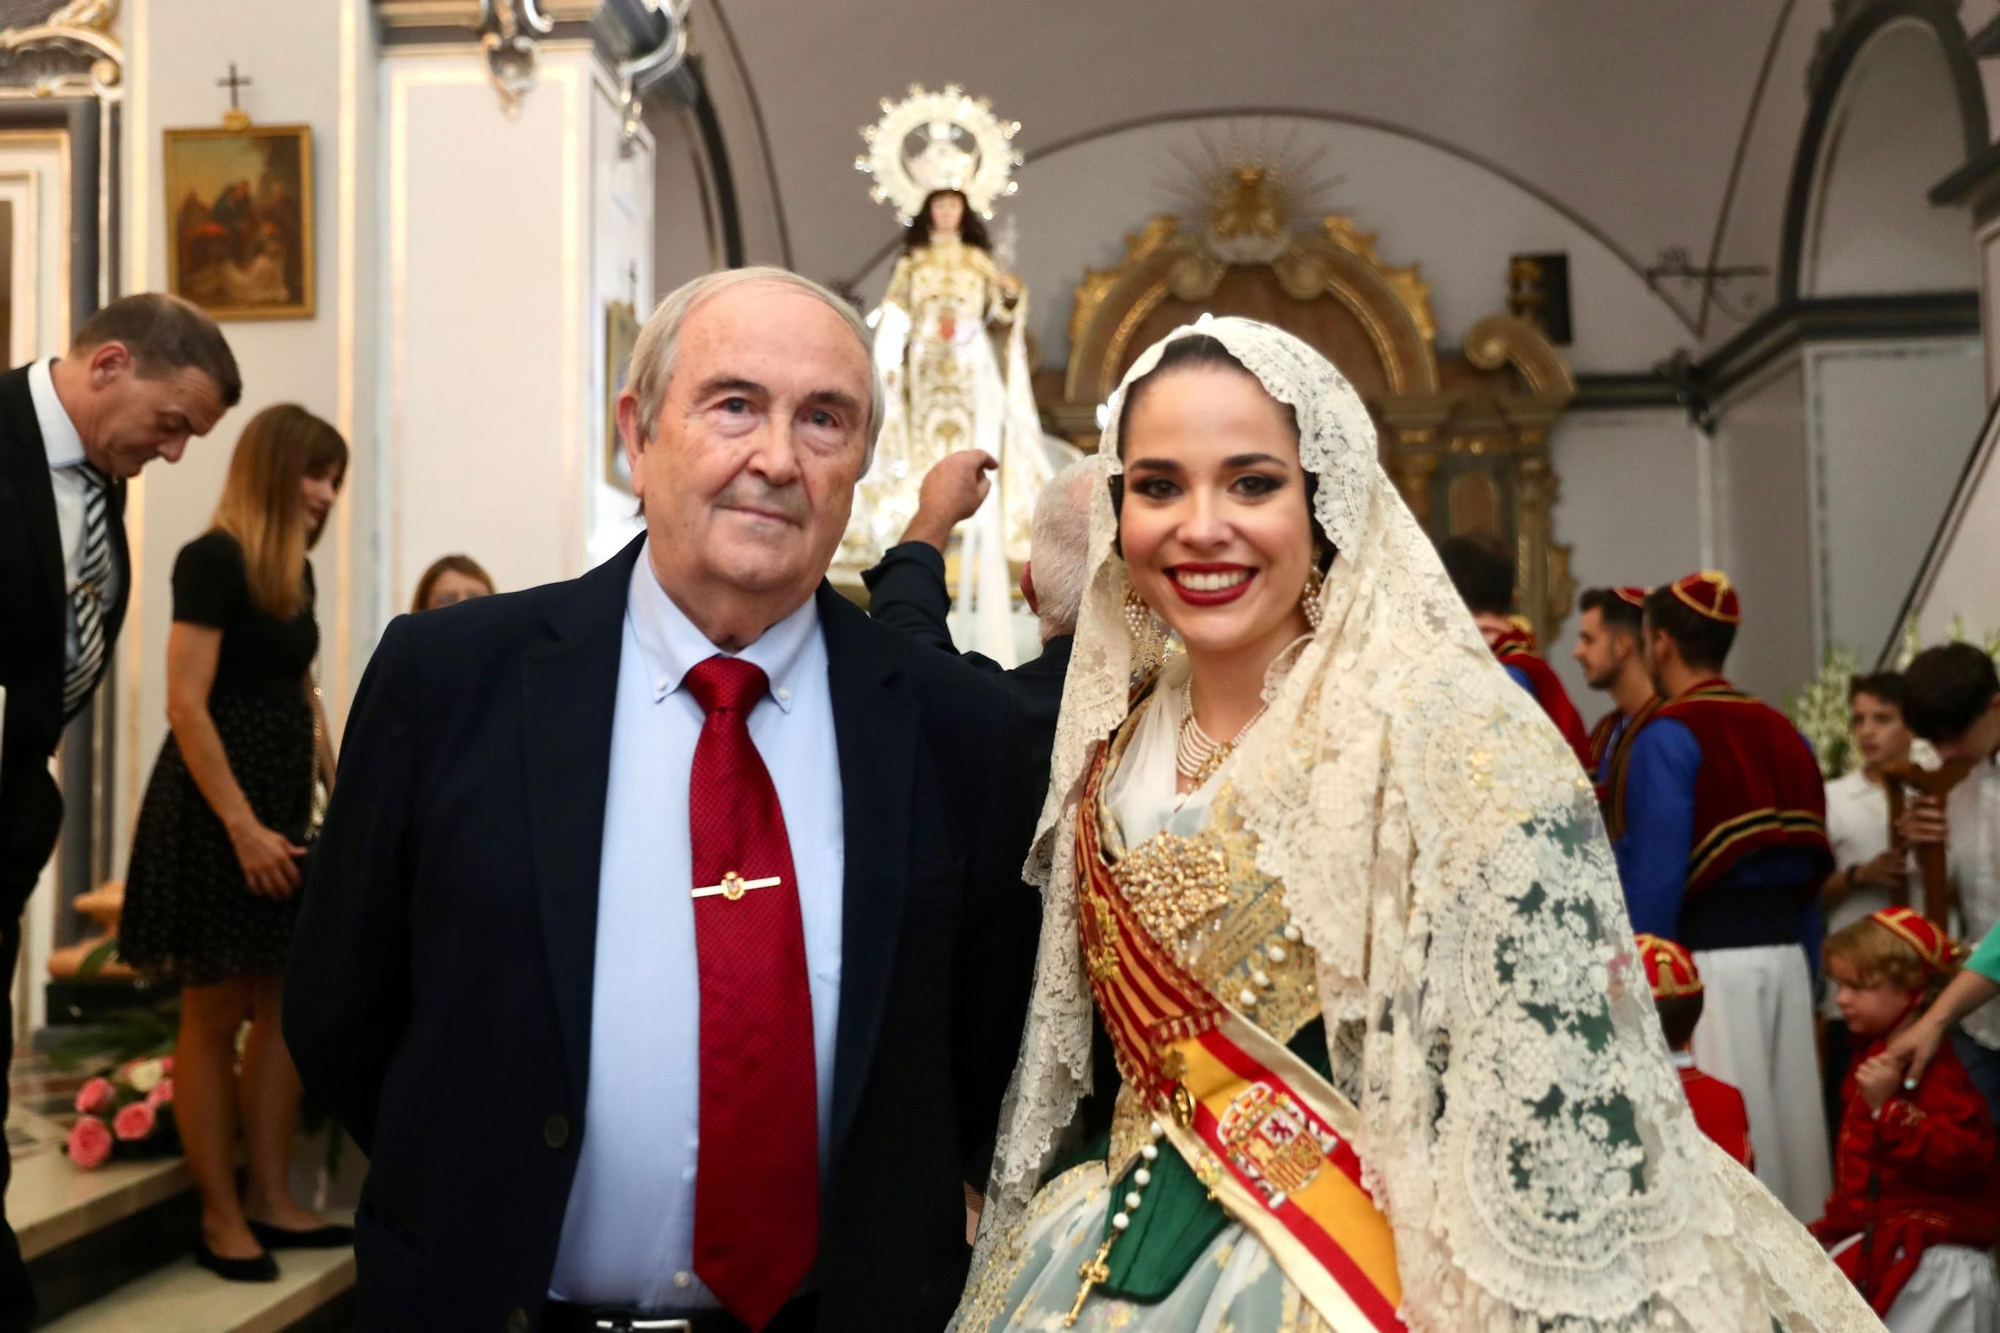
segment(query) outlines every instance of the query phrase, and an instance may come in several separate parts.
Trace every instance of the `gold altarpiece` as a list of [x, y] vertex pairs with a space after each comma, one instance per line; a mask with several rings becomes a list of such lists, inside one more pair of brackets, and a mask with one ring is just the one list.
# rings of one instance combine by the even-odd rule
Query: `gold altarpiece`
[[1204, 314], [1253, 317], [1289, 330], [1328, 356], [1350, 379], [1377, 419], [1383, 462], [1417, 517], [1434, 538], [1480, 531], [1495, 534], [1517, 550], [1519, 606], [1545, 644], [1553, 641], [1574, 597], [1568, 548], [1551, 539], [1551, 512], [1560, 487], [1547, 450], [1550, 430], [1577, 390], [1562, 355], [1535, 326], [1508, 314], [1489, 315], [1470, 327], [1459, 352], [1439, 356], [1428, 288], [1417, 266], [1390, 266], [1379, 259], [1374, 238], [1343, 216], [1329, 216], [1311, 232], [1286, 233], [1269, 209], [1215, 218], [1202, 232], [1190, 232], [1176, 216], [1159, 216], [1127, 238], [1125, 259], [1113, 269], [1088, 271], [1077, 287], [1069, 328], [1070, 356], [1059, 386], [1052, 371], [1037, 377], [1045, 414], [1060, 434], [1088, 453], [1098, 446], [1098, 411], [1131, 363], [1156, 339]]

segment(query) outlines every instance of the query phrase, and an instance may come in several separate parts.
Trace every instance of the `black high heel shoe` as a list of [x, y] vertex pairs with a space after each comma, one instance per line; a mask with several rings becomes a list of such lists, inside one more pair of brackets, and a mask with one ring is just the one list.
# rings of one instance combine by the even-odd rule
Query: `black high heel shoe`
[[268, 1251], [253, 1258], [228, 1258], [217, 1255], [207, 1246], [204, 1239], [197, 1239], [194, 1255], [197, 1264], [227, 1281], [250, 1283], [266, 1283], [276, 1281], [280, 1275], [277, 1263]]
[[295, 1231], [251, 1220], [247, 1223], [253, 1235], [267, 1251], [294, 1249], [331, 1249], [352, 1246], [354, 1239], [354, 1228], [345, 1225], [327, 1224], [307, 1231]]

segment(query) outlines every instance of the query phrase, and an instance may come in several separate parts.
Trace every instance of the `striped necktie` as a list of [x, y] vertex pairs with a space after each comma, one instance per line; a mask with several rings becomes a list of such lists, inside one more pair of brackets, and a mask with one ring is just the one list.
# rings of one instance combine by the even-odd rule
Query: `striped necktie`
[[77, 569], [77, 583], [71, 594], [71, 606], [78, 632], [78, 651], [65, 676], [63, 705], [65, 722], [74, 717], [89, 699], [103, 673], [108, 654], [105, 632], [103, 594], [111, 568], [109, 525], [109, 478], [87, 462], [77, 465], [86, 482], [83, 545]]

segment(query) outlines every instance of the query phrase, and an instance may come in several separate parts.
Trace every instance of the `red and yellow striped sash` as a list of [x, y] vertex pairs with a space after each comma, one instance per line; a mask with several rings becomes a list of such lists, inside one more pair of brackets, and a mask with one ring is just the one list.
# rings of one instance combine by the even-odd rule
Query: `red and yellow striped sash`
[[1108, 767], [1108, 746], [1086, 784], [1078, 821], [1079, 929], [1092, 993], [1113, 1043], [1120, 1072], [1155, 1110], [1169, 1140], [1227, 1211], [1265, 1246], [1292, 1284], [1337, 1333], [1400, 1333], [1400, 1286], [1390, 1225], [1362, 1183], [1361, 1164], [1353, 1145], [1360, 1115], [1330, 1084], [1278, 1041], [1211, 995], [1142, 925], [1115, 881], [1100, 847], [1097, 794]]

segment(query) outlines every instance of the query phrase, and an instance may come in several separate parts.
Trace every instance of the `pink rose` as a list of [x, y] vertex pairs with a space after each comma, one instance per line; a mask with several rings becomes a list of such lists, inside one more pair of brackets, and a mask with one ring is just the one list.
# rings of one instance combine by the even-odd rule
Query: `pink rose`
[[74, 1165], [85, 1170], [94, 1169], [102, 1165], [110, 1155], [113, 1147], [112, 1134], [101, 1119], [86, 1114], [76, 1121], [69, 1136], [67, 1150]]
[[112, 1084], [104, 1076], [90, 1078], [80, 1089], [75, 1100], [75, 1110], [81, 1115], [95, 1115], [109, 1108], [113, 1101], [115, 1094]]
[[173, 1072], [174, 1066], [174, 1060], [171, 1054], [159, 1058], [163, 1074], [170, 1076]]
[[128, 1142], [142, 1139], [151, 1134], [155, 1126], [156, 1111], [149, 1103], [141, 1101], [128, 1104], [119, 1110], [113, 1120], [113, 1130], [117, 1138]]
[[155, 1108], [173, 1103], [174, 1085], [171, 1077], [166, 1077], [145, 1097], [145, 1104]]

